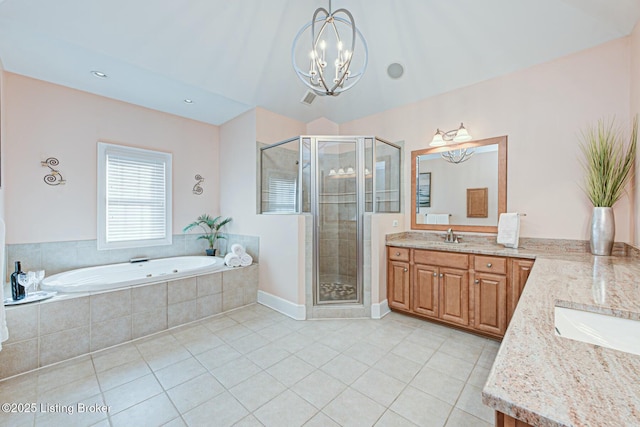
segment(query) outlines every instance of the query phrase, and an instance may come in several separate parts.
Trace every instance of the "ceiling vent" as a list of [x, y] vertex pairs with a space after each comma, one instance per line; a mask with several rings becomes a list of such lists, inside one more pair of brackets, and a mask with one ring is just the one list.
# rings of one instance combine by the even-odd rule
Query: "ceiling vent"
[[303, 104], [310, 106], [313, 102], [317, 96], [316, 94], [311, 91], [306, 91], [303, 97], [300, 102]]

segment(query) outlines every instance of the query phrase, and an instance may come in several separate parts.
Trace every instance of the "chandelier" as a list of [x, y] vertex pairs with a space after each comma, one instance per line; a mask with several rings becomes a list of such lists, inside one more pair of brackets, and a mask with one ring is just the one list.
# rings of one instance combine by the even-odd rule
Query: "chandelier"
[[[438, 128], [430, 144], [431, 147], [439, 147], [444, 146], [451, 142], [456, 144], [470, 141], [472, 137], [462, 123], [459, 128], [445, 132], [442, 131]], [[442, 158], [447, 161], [454, 164], [458, 164], [466, 161], [474, 154], [474, 150], [466, 148], [457, 148], [441, 153]]]
[[[329, 0], [329, 10], [322, 7], [316, 9], [310, 22], [303, 26], [295, 37], [292, 48], [292, 61], [295, 72], [302, 82], [316, 94], [336, 96], [354, 86], [360, 79], [364, 73], [368, 60], [368, 52], [366, 42], [360, 31], [356, 27], [352, 14], [347, 10], [343, 8], [333, 11]], [[357, 38], [362, 46], [362, 53], [354, 59]], [[357, 70], [352, 69], [356, 63], [361, 64]], [[303, 48], [307, 42], [310, 49]], [[298, 66], [299, 60], [304, 66]]]

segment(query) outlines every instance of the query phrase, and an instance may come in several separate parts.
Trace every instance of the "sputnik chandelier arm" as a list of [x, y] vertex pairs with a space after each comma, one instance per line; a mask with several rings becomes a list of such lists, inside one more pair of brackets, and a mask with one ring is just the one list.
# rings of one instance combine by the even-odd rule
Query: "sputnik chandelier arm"
[[[329, 95], [336, 96], [342, 92], [354, 86], [362, 76], [367, 66], [368, 56], [366, 41], [356, 26], [353, 16], [347, 9], [341, 8], [335, 11], [331, 11], [331, 1], [329, 1], [329, 10], [319, 7], [314, 13], [311, 21], [301, 28], [294, 40], [292, 48], [292, 63], [296, 73], [303, 83], [319, 95]], [[308, 72], [297, 66], [296, 49], [304, 35], [310, 32], [311, 49], [309, 53], [310, 63]], [[357, 38], [359, 38], [363, 48], [363, 63], [361, 69], [355, 72], [351, 70]], [[345, 48], [345, 43], [337, 25], [349, 27], [350, 37], [350, 50]], [[334, 73], [331, 79], [327, 58], [330, 49], [336, 55], [333, 61]]]

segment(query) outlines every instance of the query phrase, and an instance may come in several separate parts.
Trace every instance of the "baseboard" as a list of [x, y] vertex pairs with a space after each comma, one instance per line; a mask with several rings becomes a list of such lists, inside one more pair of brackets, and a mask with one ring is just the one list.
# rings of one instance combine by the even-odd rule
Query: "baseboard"
[[390, 311], [388, 304], [388, 302], [386, 299], [381, 302], [376, 304], [372, 304], [371, 309], [371, 318], [374, 319], [380, 319], [387, 315]]
[[295, 304], [282, 298], [260, 290], [258, 290], [257, 302], [290, 317], [296, 320], [306, 320], [306, 309], [304, 305]]

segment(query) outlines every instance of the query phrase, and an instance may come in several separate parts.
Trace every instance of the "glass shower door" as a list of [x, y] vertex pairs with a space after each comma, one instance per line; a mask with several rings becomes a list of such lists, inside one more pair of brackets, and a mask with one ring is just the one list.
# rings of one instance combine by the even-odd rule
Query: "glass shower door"
[[358, 270], [360, 211], [359, 213], [356, 144], [357, 140], [317, 140], [317, 180], [316, 185], [317, 193], [315, 211], [317, 256], [316, 261], [315, 300], [316, 304], [355, 303], [361, 302], [361, 292], [359, 284]]

